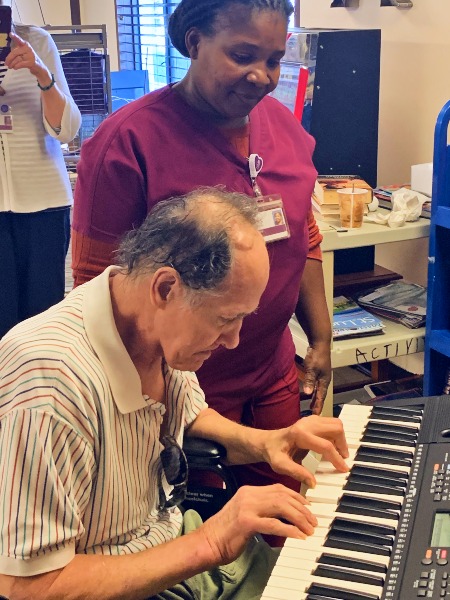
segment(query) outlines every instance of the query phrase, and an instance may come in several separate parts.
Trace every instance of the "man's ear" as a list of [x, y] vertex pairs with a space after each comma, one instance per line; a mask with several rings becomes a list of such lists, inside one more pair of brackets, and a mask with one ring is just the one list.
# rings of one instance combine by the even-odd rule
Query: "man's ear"
[[163, 308], [170, 300], [176, 296], [180, 287], [180, 279], [178, 274], [172, 267], [164, 267], [157, 270], [152, 279], [151, 288], [151, 293], [154, 304], [160, 308]]
[[198, 47], [200, 39], [200, 34], [197, 28], [193, 27], [186, 32], [185, 39], [186, 46], [189, 53], [190, 60], [194, 60], [198, 58]]

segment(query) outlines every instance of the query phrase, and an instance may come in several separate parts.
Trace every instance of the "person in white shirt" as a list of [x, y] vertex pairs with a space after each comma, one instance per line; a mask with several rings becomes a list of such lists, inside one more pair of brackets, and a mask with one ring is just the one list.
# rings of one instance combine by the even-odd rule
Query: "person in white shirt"
[[225, 446], [230, 464], [266, 462], [275, 470], [314, 485], [315, 478], [300, 462], [307, 449], [314, 449], [345, 473], [348, 453], [341, 420], [313, 415], [281, 430], [262, 431], [232, 422], [209, 407], [194, 373], [220, 345], [227, 349], [237, 347], [243, 319], [257, 309], [269, 275], [269, 258], [264, 239], [257, 229], [258, 209], [255, 199], [211, 187], [157, 203], [139, 228], [130, 232], [121, 245], [114, 266], [73, 291], [60, 303], [13, 328], [0, 342], [0, 554], [0, 593], [12, 600], [140, 600], [152, 598], [178, 600], [254, 600], [262, 594], [277, 556], [265, 541], [255, 541], [255, 533], [303, 538], [313, 533], [317, 521], [303, 496], [279, 483], [267, 486], [242, 486], [222, 510], [203, 523], [193, 510], [182, 515], [177, 506], [184, 499], [188, 473], [182, 446], [184, 435], [215, 440]]
[[[40, 312], [63, 298], [65, 289], [65, 256], [69, 245], [72, 192], [61, 149], [61, 144], [73, 140], [81, 124], [81, 115], [70, 94], [55, 44], [48, 32], [41, 28], [15, 24], [11, 33], [11, 50], [5, 61], [0, 88], [0, 304], [0, 338], [14, 325], [22, 320]], [[0, 4], [8, 4], [4, 0], [0, 0]]]

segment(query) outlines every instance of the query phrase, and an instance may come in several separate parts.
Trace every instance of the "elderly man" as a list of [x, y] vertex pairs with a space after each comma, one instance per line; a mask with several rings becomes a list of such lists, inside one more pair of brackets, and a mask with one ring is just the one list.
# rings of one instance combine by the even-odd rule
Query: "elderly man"
[[340, 470], [345, 472], [347, 449], [340, 421], [312, 416], [287, 429], [271, 432], [241, 427], [208, 408], [194, 373], [218, 346], [236, 347], [243, 318], [256, 310], [268, 279], [269, 261], [263, 238], [256, 228], [257, 210], [253, 199], [212, 188], [157, 204], [140, 228], [130, 233], [121, 246], [116, 265], [71, 293], [63, 302], [17, 326], [0, 342], [1, 489], [0, 494], [1, 531], [0, 592], [12, 600], [114, 599], [139, 600], [150, 598], [256, 598], [261, 593], [274, 562], [270, 547], [253, 539], [257, 532], [302, 538], [312, 534], [316, 521], [302, 496], [281, 485], [242, 488], [220, 512], [202, 524], [191, 510], [183, 517], [177, 506], [183, 497], [187, 468], [181, 447], [184, 434], [213, 439], [225, 445], [230, 463], [268, 462], [276, 471], [313, 483], [315, 478], [293, 458], [309, 447], [324, 454]]

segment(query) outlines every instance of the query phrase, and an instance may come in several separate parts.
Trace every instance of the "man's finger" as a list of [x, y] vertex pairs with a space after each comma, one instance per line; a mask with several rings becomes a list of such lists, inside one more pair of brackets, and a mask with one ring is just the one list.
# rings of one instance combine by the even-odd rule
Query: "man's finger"
[[[336, 469], [341, 472], [348, 472], [349, 468], [341, 452], [332, 445], [327, 444], [326, 447], [321, 454], [325, 460], [331, 462]], [[343, 455], [348, 456], [348, 451]]]
[[276, 464], [271, 466], [276, 472], [280, 474], [287, 475], [300, 482], [304, 482], [308, 487], [315, 487], [316, 482], [313, 474], [309, 472], [306, 468], [296, 462], [287, 456], [283, 456]]

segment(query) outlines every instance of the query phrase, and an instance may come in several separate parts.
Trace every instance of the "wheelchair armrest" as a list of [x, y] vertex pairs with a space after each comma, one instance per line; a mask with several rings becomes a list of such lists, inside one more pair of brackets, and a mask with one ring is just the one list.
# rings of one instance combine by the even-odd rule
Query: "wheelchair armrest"
[[212, 466], [220, 463], [226, 459], [226, 450], [220, 443], [205, 439], [193, 437], [184, 437], [183, 448], [189, 464], [193, 466], [198, 465]]

